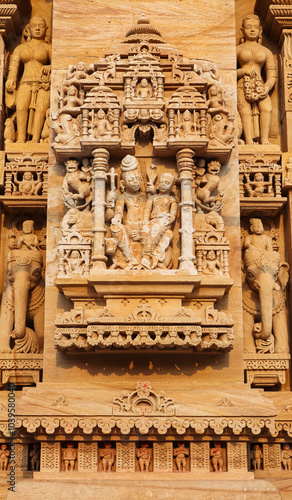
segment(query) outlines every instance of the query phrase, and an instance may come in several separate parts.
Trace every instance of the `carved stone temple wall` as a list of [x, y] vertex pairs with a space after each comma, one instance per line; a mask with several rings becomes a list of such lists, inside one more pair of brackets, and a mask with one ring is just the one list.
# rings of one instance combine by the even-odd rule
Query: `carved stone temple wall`
[[87, 498], [183, 498], [272, 499], [289, 498], [292, 475], [291, 315], [292, 213], [292, 8], [288, 0], [173, 1], [97, 0], [8, 0], [0, 3], [0, 204], [1, 214], [0, 265], [0, 497], [18, 499]]

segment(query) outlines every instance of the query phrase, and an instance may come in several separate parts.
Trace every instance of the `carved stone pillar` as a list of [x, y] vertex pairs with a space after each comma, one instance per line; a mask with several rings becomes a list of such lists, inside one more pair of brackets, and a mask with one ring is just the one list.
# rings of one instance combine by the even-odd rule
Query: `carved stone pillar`
[[117, 443], [116, 454], [116, 472], [135, 472], [135, 443], [130, 442], [128, 443]]
[[183, 149], [177, 153], [176, 157], [177, 161], [177, 166], [179, 174], [179, 179], [181, 186], [181, 201], [180, 205], [181, 213], [181, 226], [180, 230], [181, 238], [181, 252], [179, 268], [191, 271], [195, 270], [193, 262], [194, 258], [193, 251], [193, 213], [194, 203], [192, 197], [192, 187], [194, 164], [194, 152], [190, 149]]
[[281, 78], [282, 84], [280, 88], [281, 89], [280, 102], [280, 108], [282, 127], [281, 131], [282, 141], [282, 147], [283, 151], [288, 151], [291, 149], [292, 139], [292, 29], [283, 29], [281, 37], [282, 48], [281, 55]]
[[173, 448], [172, 443], [153, 443], [153, 472], [173, 472]]
[[281, 445], [277, 443], [275, 444], [263, 444], [263, 469], [266, 470], [273, 470], [277, 471], [281, 470]]
[[110, 155], [106, 149], [102, 148], [98, 148], [93, 151], [93, 167], [94, 173], [93, 177], [94, 187], [93, 204], [94, 214], [93, 235], [94, 233], [93, 246], [93, 257], [92, 255], [93, 267], [91, 272], [93, 275], [95, 271], [106, 267], [107, 258], [105, 255], [105, 231], [106, 233], [105, 224], [105, 187], [109, 165], [108, 163]]
[[203, 442], [199, 443], [190, 443], [190, 468], [191, 472], [210, 472], [210, 447], [209, 442]]
[[246, 442], [227, 442], [227, 454], [228, 472], [235, 472], [242, 471], [247, 472], [247, 446]]
[[27, 471], [28, 469], [28, 444], [24, 444], [16, 443], [15, 446], [15, 469], [21, 471]]
[[60, 472], [61, 465], [60, 454], [60, 442], [41, 442], [41, 455], [40, 468], [41, 472]]
[[94, 443], [87, 443], [80, 442], [78, 445], [78, 471], [91, 472], [97, 472], [98, 454], [98, 448], [97, 443], [93, 442]]

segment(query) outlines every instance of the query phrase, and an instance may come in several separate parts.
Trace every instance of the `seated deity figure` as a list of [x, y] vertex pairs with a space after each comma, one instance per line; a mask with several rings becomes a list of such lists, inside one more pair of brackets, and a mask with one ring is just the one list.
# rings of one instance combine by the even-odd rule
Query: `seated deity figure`
[[209, 250], [206, 255], [206, 257], [202, 265], [202, 273], [205, 275], [212, 275], [219, 276], [222, 274], [221, 267], [222, 267], [220, 261], [216, 258], [216, 254], [214, 250]]
[[261, 468], [262, 461], [263, 455], [262, 451], [259, 445], [257, 444], [256, 444], [251, 451], [250, 456], [254, 470], [260, 470]]
[[116, 452], [111, 443], [105, 443], [105, 448], [99, 450], [99, 456], [100, 456], [103, 469], [104, 472], [109, 472], [111, 471], [115, 461], [115, 454]]
[[39, 243], [37, 235], [34, 234], [34, 221], [32, 220], [25, 220], [22, 225], [23, 235], [18, 237], [18, 241], [17, 243], [18, 249], [25, 250], [38, 250], [38, 247]]
[[149, 447], [148, 443], [143, 443], [140, 448], [137, 449], [137, 455], [139, 466], [141, 472], [146, 471], [144, 472], [149, 472], [149, 470], [151, 459], [151, 451]]
[[94, 125], [93, 130], [94, 128], [94, 136], [99, 139], [110, 139], [111, 137], [112, 132], [112, 128], [110, 123], [106, 116], [106, 113], [101, 109], [99, 109], [96, 116], [95, 115]]
[[[275, 85], [277, 78], [274, 57], [271, 51], [261, 45], [262, 34], [262, 30], [258, 16], [251, 14], [246, 17], [242, 23], [241, 33], [242, 37], [240, 43], [237, 47], [237, 57], [239, 68], [237, 72], [238, 84], [238, 108], [242, 123], [245, 141], [246, 144], [254, 144], [254, 139], [259, 139], [260, 144], [269, 144], [269, 135], [272, 117], [272, 102], [269, 94]], [[264, 71], [266, 80], [264, 83], [263, 75]]]
[[4, 442], [1, 446], [0, 451], [0, 471], [4, 471], [7, 470], [9, 461], [10, 451], [5, 443]]
[[63, 181], [62, 188], [63, 196], [63, 200], [66, 206], [70, 208], [74, 208], [75, 207], [80, 209], [87, 208], [91, 201], [92, 196], [91, 187], [91, 173], [90, 168], [83, 165], [80, 172], [78, 168], [78, 160], [70, 159], [65, 163], [66, 167], [66, 174]]
[[194, 134], [196, 132], [196, 128], [194, 124], [193, 119], [192, 113], [188, 110], [186, 110], [182, 115], [182, 121], [178, 127], [177, 128], [177, 132], [179, 136], [187, 137]]
[[67, 274], [82, 275], [84, 271], [85, 261], [83, 257], [81, 255], [79, 250], [71, 250], [70, 255], [66, 260], [65, 266]]
[[19, 193], [20, 193], [25, 196], [34, 195], [38, 194], [42, 187], [41, 173], [37, 171], [37, 180], [34, 180], [33, 173], [29, 171], [25, 171], [27, 172], [24, 172], [22, 180], [20, 181], [17, 180], [17, 174], [13, 172], [13, 183], [17, 186], [18, 186]]
[[[44, 18], [37, 16], [33, 16], [25, 30], [24, 34], [27, 38], [27, 41], [17, 46], [12, 55], [10, 61], [6, 86], [6, 103], [7, 107], [12, 108], [16, 107], [17, 135], [17, 142], [24, 143], [31, 137], [31, 142], [37, 143], [40, 142], [41, 135], [50, 101], [50, 73], [51, 47], [45, 40], [47, 29], [46, 22]], [[18, 86], [17, 79], [19, 68], [23, 65], [24, 70]]]
[[150, 195], [144, 207], [142, 234], [142, 265], [147, 269], [153, 269], [157, 267], [170, 267], [172, 263], [172, 253], [170, 248], [170, 244], [173, 239], [173, 232], [171, 229], [172, 224], [175, 222], [177, 214], [178, 204], [174, 196], [170, 195], [174, 186], [175, 180], [173, 175], [169, 173], [163, 173], [160, 178], [159, 185], [159, 194]]
[[250, 218], [250, 230], [252, 234], [245, 237], [243, 247], [245, 250], [252, 246], [258, 250], [262, 252], [264, 251], [273, 252], [272, 239], [271, 237], [264, 234], [264, 230], [263, 225], [261, 219], [255, 218]]
[[147, 79], [145, 78], [143, 78], [140, 83], [140, 85], [137, 91], [137, 97], [144, 99], [153, 97], [152, 96], [152, 90]]
[[62, 459], [64, 464], [65, 470], [66, 471], [74, 471], [75, 465], [75, 463], [77, 459], [77, 450], [74, 448], [73, 443], [67, 443], [65, 448], [62, 451]]
[[222, 91], [218, 87], [217, 85], [213, 85], [209, 88], [208, 92], [208, 96], [209, 98], [207, 102], [208, 108], [208, 112], [211, 113], [219, 113], [225, 110], [225, 104], [224, 100], [222, 96]]
[[186, 471], [187, 461], [186, 457], [189, 455], [189, 450], [186, 448], [184, 443], [179, 443], [178, 447], [174, 449], [174, 455], [177, 469], [180, 473]]
[[[260, 172], [258, 172], [254, 174], [254, 179], [252, 182], [247, 175], [245, 176], [247, 181], [245, 184], [245, 189], [249, 197], [272, 196], [272, 189], [273, 185], [271, 181], [265, 181], [264, 179], [264, 175]], [[267, 188], [267, 192], [265, 194], [265, 192], [266, 187]]]
[[141, 261], [141, 246], [139, 242], [141, 239], [141, 228], [143, 212], [146, 199], [145, 195], [141, 191], [141, 175], [138, 169], [138, 161], [134, 156], [128, 155], [121, 161], [121, 178], [120, 185], [122, 192], [116, 199], [114, 213], [109, 203], [106, 215], [107, 220], [111, 219], [110, 231], [116, 246], [120, 253], [120, 257], [115, 259], [113, 266], [122, 268], [131, 269], [140, 265]]

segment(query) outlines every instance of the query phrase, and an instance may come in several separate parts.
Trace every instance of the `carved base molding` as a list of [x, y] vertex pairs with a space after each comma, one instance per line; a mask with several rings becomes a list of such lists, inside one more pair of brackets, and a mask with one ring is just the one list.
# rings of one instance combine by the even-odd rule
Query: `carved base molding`
[[40, 382], [43, 368], [43, 356], [36, 354], [1, 354], [0, 366], [1, 380], [2, 384], [12, 383], [16, 385], [27, 386]]
[[245, 357], [244, 363], [245, 365], [245, 371], [247, 383], [257, 387], [267, 387], [279, 384], [284, 385], [286, 381], [286, 373], [289, 369], [289, 365], [290, 355], [288, 355], [266, 354], [261, 357], [257, 355]]

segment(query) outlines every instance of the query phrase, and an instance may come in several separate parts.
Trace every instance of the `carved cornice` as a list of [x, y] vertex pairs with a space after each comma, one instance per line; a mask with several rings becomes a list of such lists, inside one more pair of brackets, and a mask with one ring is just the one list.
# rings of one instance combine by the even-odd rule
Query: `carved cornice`
[[10, 45], [10, 37], [14, 35], [21, 35], [24, 25], [28, 22], [30, 15], [31, 9], [31, 5], [30, 0], [2, 0], [0, 4], [0, 33], [4, 40], [6, 45]]
[[255, 12], [259, 14], [263, 21], [263, 25], [264, 33], [272, 40], [279, 43], [283, 29], [292, 29], [292, 6], [290, 0], [257, 0], [255, 6]]

